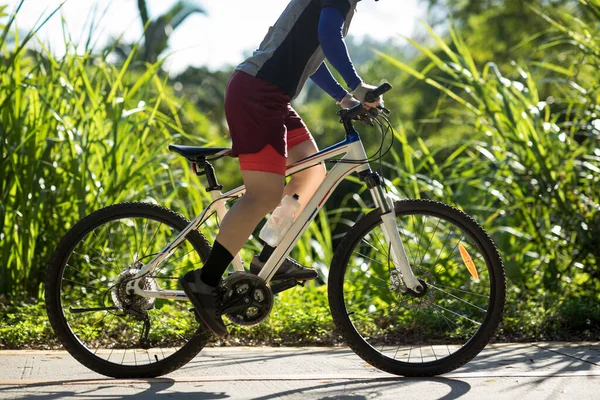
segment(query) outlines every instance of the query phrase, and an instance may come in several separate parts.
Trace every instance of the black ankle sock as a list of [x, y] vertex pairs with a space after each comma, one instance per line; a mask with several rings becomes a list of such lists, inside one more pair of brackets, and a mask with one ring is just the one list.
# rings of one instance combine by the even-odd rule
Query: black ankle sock
[[201, 271], [201, 280], [205, 283], [211, 286], [216, 287], [224, 273], [234, 257], [226, 248], [222, 246], [219, 242], [215, 241], [207, 261]]

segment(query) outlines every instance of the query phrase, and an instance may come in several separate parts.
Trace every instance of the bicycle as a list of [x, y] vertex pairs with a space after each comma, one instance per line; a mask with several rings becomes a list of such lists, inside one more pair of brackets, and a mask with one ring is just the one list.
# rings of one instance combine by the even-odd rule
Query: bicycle
[[[223, 305], [220, 312], [233, 324], [247, 326], [259, 323], [270, 314], [275, 294], [301, 284], [293, 279], [271, 283], [272, 276], [335, 189], [346, 176], [355, 173], [371, 192], [375, 208], [356, 222], [339, 242], [331, 264], [328, 280], [328, 299], [334, 323], [346, 343], [368, 363], [389, 373], [408, 376], [432, 376], [452, 371], [474, 358], [490, 340], [501, 319], [505, 300], [505, 277], [501, 258], [491, 238], [473, 219], [454, 207], [429, 200], [404, 200], [392, 202], [385, 192], [384, 182], [378, 173], [373, 171], [353, 121], [391, 125], [384, 107], [368, 110], [360, 106], [338, 112], [346, 133], [346, 139], [288, 167], [287, 176], [329, 160], [335, 164], [257, 276], [246, 272], [239, 254], [234, 259], [233, 270], [220, 285]], [[175, 212], [153, 204], [127, 203], [108, 206], [87, 216], [73, 226], [59, 244], [50, 262], [45, 287], [47, 312], [53, 329], [64, 346], [79, 362], [98, 373], [117, 378], [152, 377], [166, 374], [189, 362], [206, 344], [211, 335], [189, 307], [185, 294], [177, 286], [177, 278], [206, 260], [211, 247], [201, 231], [215, 228], [205, 225], [214, 212], [221, 219], [227, 211], [226, 202], [244, 195], [243, 186], [223, 194], [210, 161], [229, 155], [230, 149], [170, 145], [169, 149], [187, 158], [197, 174], [206, 176], [213, 201], [191, 222]], [[376, 97], [392, 88], [385, 83], [370, 94]]]

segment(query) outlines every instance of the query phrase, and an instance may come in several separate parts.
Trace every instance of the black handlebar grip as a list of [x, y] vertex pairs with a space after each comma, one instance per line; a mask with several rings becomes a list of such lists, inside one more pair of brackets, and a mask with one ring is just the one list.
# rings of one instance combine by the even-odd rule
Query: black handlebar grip
[[388, 83], [384, 83], [375, 89], [369, 92], [365, 95], [365, 101], [371, 103], [377, 101], [377, 98], [383, 94], [391, 90], [392, 86]]

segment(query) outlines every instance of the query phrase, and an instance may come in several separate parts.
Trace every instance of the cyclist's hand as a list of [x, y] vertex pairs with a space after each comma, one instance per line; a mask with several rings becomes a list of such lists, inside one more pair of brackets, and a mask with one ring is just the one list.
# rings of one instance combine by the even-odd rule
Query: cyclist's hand
[[359, 104], [361, 104], [362, 103], [349, 93], [347, 93], [344, 98], [337, 102], [342, 108], [347, 109], [351, 108]]
[[361, 81], [360, 85], [353, 90], [352, 95], [362, 103], [367, 106], [373, 108], [383, 104], [383, 96], [379, 96], [375, 102], [366, 102], [365, 98], [367, 93], [378, 88], [375, 86], [369, 85]]

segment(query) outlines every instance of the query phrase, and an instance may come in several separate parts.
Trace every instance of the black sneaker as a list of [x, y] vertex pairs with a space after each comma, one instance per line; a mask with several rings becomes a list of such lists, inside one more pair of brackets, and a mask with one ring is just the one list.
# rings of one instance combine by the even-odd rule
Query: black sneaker
[[194, 306], [195, 312], [212, 332], [220, 336], [226, 336], [227, 330], [222, 320], [221, 316], [216, 313], [220, 305], [220, 296], [217, 288], [204, 283], [201, 279], [201, 270], [197, 272], [192, 270], [179, 279], [179, 282], [187, 296]]
[[[306, 267], [302, 265], [294, 259], [288, 257], [284, 261], [275, 274], [272, 279], [273, 280], [295, 279], [301, 281], [312, 280], [318, 278], [318, 272], [314, 269]], [[265, 264], [258, 259], [258, 256], [255, 256], [252, 261], [250, 267], [250, 272], [256, 275], [258, 275], [264, 265]]]

